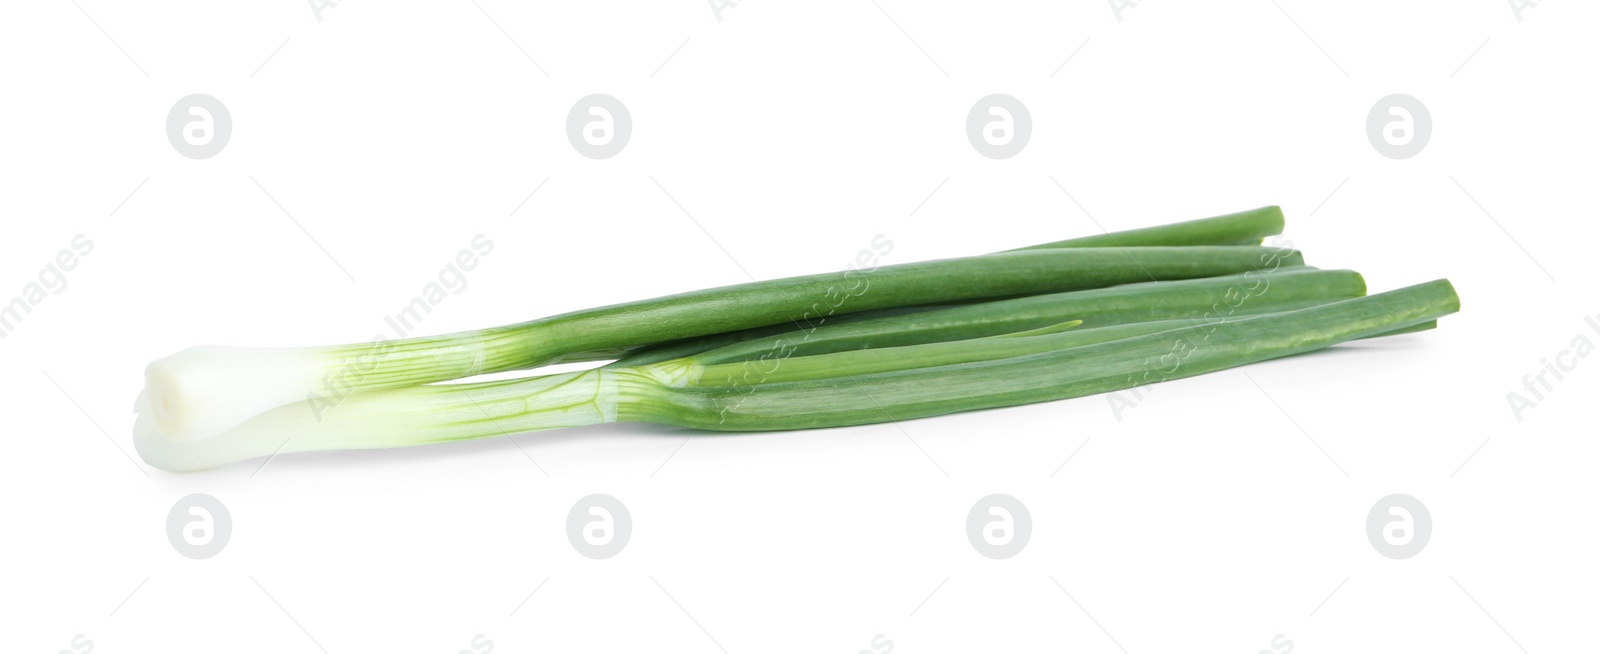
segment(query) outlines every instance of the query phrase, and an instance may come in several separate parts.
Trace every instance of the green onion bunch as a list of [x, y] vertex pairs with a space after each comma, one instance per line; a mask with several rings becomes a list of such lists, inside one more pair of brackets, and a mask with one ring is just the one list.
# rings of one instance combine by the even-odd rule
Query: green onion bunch
[[[1191, 376], [1328, 347], [1345, 341], [1425, 330], [1460, 307], [1454, 288], [1444, 279], [1368, 296], [1360, 273], [1307, 267], [1300, 252], [1280, 244], [1284, 221], [1277, 206], [1216, 217], [1038, 245], [992, 254], [754, 282], [596, 308], [472, 332], [327, 347], [269, 348], [195, 347], [152, 362], [137, 403], [134, 442], [146, 462], [167, 470], [197, 470], [283, 452], [399, 447], [611, 422], [646, 422], [709, 431], [768, 431], [866, 424], [1084, 396]], [[609, 362], [587, 370], [486, 382], [443, 383], [475, 376], [580, 361]]]

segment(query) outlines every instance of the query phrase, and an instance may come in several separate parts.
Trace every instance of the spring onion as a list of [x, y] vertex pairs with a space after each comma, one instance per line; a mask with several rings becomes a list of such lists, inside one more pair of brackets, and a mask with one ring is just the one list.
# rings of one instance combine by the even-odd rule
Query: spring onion
[[[1011, 251], [1061, 248], [1232, 245], [1261, 244], [1265, 237], [1281, 234], [1284, 226], [1283, 214], [1278, 206], [1269, 206], [1256, 209], [1213, 217], [1053, 242], [1020, 248]], [[624, 360], [624, 364], [659, 361], [740, 341], [779, 334], [787, 330], [788, 325], [780, 324], [744, 330], [711, 334], [634, 350]], [[834, 324], [923, 312], [960, 303], [944, 302], [940, 306], [912, 305], [827, 317], [816, 322]], [[1263, 265], [1257, 269], [1276, 267]]]
[[742, 284], [580, 311], [513, 325], [439, 336], [328, 347], [280, 348], [195, 347], [154, 362], [147, 368], [145, 390], [135, 407], [166, 438], [184, 442], [214, 436], [272, 408], [300, 403], [319, 419], [356, 393], [457, 379], [478, 374], [527, 369], [558, 362], [615, 358], [629, 349], [660, 342], [775, 324], [804, 323], [838, 314], [911, 305], [1088, 289], [1145, 281], [1190, 279], [1255, 270], [1267, 262], [1289, 266], [1302, 265], [1299, 252], [1254, 246], [1199, 246], [1191, 247], [1071, 248], [1022, 251], [880, 267], [869, 273], [822, 274]]
[[[764, 380], [682, 359], [635, 367], [605, 368], [516, 380], [393, 388], [353, 394], [341, 409], [320, 422], [293, 405], [270, 410], [211, 438], [183, 441], [164, 437], [148, 415], [139, 416], [134, 443], [145, 461], [169, 470], [193, 470], [282, 452], [410, 446], [537, 430], [615, 422], [643, 422], [719, 431], [760, 431], [853, 425], [1068, 398], [1187, 377], [1425, 325], [1459, 309], [1458, 297], [1448, 281], [1440, 280], [1385, 293], [1341, 300], [1300, 309], [1233, 318], [1122, 325], [1090, 329], [1045, 329], [1039, 333], [810, 355], [771, 361]], [[826, 375], [828, 369], [845, 370], [848, 376]]]
[[635, 366], [711, 351], [721, 361], [765, 354], [778, 342], [793, 343], [794, 353], [807, 354], [982, 337], [1078, 319], [1093, 327], [1176, 318], [1220, 317], [1309, 306], [1364, 295], [1366, 287], [1363, 277], [1354, 271], [1330, 271], [1299, 267], [1180, 281], [1138, 283], [1091, 290], [1039, 295], [931, 310], [912, 314], [821, 325], [797, 325], [688, 340], [642, 349], [619, 359], [611, 367]]
[[[852, 425], [1067, 398], [1186, 377], [1362, 339], [1426, 330], [1460, 307], [1454, 289], [1442, 280], [1367, 297], [1365, 280], [1355, 271], [1307, 269], [1298, 251], [1258, 245], [1283, 229], [1283, 214], [1276, 206], [1222, 216], [1037, 245], [1001, 253], [757, 282], [579, 311], [507, 326], [431, 337], [327, 347], [285, 348], [194, 347], [150, 364], [136, 408], [134, 447], [148, 463], [169, 470], [195, 470], [283, 452], [408, 446], [611, 422], [646, 422], [705, 430], [756, 431]], [[440, 384], [484, 373], [531, 369], [552, 363], [602, 360], [610, 364], [588, 370], [494, 381]]]

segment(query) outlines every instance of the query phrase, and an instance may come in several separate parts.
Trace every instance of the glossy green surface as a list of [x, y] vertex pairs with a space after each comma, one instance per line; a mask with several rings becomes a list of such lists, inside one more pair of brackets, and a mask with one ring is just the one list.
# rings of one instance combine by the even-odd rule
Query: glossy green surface
[[1304, 309], [1215, 324], [1206, 324], [1023, 356], [837, 379], [753, 384], [739, 386], [667, 388], [625, 395], [619, 411], [620, 420], [651, 422], [718, 431], [753, 431], [799, 429], [872, 423], [1083, 396], [1191, 376], [1328, 347], [1349, 340], [1383, 334], [1432, 321], [1459, 310], [1458, 296], [1448, 281], [1440, 280], [1394, 291]]

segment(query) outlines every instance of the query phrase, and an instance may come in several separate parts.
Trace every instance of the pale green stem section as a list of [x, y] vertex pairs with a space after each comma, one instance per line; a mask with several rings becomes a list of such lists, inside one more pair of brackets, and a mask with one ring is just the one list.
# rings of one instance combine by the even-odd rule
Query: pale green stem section
[[155, 467], [177, 471], [197, 470], [249, 459], [293, 452], [401, 447], [549, 429], [615, 422], [618, 418], [618, 400], [624, 393], [637, 393], [660, 384], [636, 371], [598, 369], [526, 379], [470, 384], [407, 387], [350, 394], [339, 408], [318, 420], [302, 406], [292, 405], [270, 410], [220, 434], [204, 439], [184, 441], [164, 437], [143, 414], [135, 425], [135, 446], [142, 458]]

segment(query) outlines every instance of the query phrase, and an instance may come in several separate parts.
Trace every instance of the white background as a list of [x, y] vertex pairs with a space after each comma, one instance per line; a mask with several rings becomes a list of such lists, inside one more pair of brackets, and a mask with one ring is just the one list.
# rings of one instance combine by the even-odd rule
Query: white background
[[[0, 519], [6, 526], [0, 636], [9, 652], [54, 652], [88, 640], [95, 652], [461, 652], [481, 633], [495, 651], [857, 652], [889, 640], [893, 651], [1260, 652], [1280, 634], [1299, 652], [1556, 652], [1590, 643], [1597, 600], [1593, 404], [1600, 364], [1585, 359], [1518, 421], [1505, 397], [1581, 336], [1600, 342], [1583, 317], [1600, 314], [1595, 288], [1596, 6], [1556, 0], [1516, 14], [1506, 2], [1145, 2], [1116, 15], [1106, 2], [968, 3], [745, 1], [716, 18], [706, 3], [343, 2], [317, 19], [307, 4], [67, 1], [10, 3], [0, 29], [4, 106], [0, 301], [11, 301], [81, 232], [95, 248], [0, 344], [8, 455], [0, 458]], [[797, 433], [714, 436], [629, 424], [407, 450], [286, 456], [193, 474], [169, 474], [130, 459], [130, 408], [147, 362], [193, 344], [290, 345], [366, 341], [480, 233], [496, 247], [421, 328], [439, 334], [709, 286], [844, 268], [879, 233], [895, 242], [886, 264], [953, 256], [1233, 211], [1280, 203], [1311, 265], [1362, 270], [1374, 292], [1449, 276], [1464, 304], [1439, 330], [1160, 385], [1118, 419], [1103, 396], [893, 424]], [[567, 541], [563, 522], [574, 501], [593, 492], [617, 496], [633, 514], [633, 540], [611, 560], [582, 558]], [[963, 133], [968, 109], [989, 93], [1013, 94], [1031, 110], [1032, 141], [1010, 160], [979, 157]], [[1389, 93], [1410, 93], [1429, 107], [1434, 135], [1420, 155], [1400, 161], [1379, 156], [1365, 135], [1368, 109]], [[1035, 532], [1016, 558], [979, 557], [964, 535], [967, 510], [989, 493], [1010, 493], [1029, 507]], [[619, 156], [588, 160], [567, 143], [564, 120], [576, 99], [610, 93], [629, 107], [635, 132]], [[217, 557], [191, 561], [164, 536], [167, 510], [190, 492], [217, 496], [232, 513], [233, 538]], [[164, 135], [168, 109], [191, 92], [215, 95], [232, 113], [232, 141], [211, 159], [182, 158]], [[1366, 539], [1366, 513], [1391, 492], [1418, 497], [1435, 522], [1430, 544], [1410, 560], [1384, 559]]]

